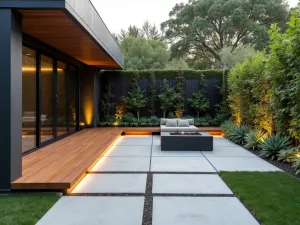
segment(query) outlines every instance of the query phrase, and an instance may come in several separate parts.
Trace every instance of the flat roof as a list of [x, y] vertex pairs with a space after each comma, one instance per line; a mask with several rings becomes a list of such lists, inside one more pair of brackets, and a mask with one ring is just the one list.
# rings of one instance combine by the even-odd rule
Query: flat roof
[[0, 8], [11, 8], [15, 9], [21, 13], [23, 18], [22, 23], [23, 32], [28, 34], [71, 56], [88, 65], [92, 65], [105, 68], [120, 69], [124, 68], [124, 58], [122, 52], [95, 8], [90, 0], [41, 0], [37, 1], [31, 0], [15, 0], [5, 1], [0, 1]]

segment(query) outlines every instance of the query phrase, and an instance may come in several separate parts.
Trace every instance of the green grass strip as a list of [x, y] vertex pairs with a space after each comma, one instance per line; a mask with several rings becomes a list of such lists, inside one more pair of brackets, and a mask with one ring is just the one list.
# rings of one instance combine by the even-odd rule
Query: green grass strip
[[0, 225], [32, 225], [36, 224], [41, 217], [47, 212], [60, 197], [58, 194], [29, 194], [16, 194], [0, 195]]
[[300, 180], [286, 173], [278, 172], [221, 172], [220, 175], [227, 184], [240, 199], [254, 214], [264, 225], [300, 225]]

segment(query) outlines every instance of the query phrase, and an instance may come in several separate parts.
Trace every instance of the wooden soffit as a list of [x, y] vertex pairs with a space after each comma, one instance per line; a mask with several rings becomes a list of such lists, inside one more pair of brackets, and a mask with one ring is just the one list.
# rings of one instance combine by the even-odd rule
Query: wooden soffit
[[103, 49], [100, 44], [96, 42], [90, 34], [86, 31], [84, 29], [66, 10], [60, 10], [58, 9], [52, 10], [23, 9], [18, 11], [22, 14], [22, 26], [23, 32], [55, 48], [80, 61], [88, 65], [101, 67], [102, 68], [119, 69], [123, 67], [122, 63], [118, 62]]

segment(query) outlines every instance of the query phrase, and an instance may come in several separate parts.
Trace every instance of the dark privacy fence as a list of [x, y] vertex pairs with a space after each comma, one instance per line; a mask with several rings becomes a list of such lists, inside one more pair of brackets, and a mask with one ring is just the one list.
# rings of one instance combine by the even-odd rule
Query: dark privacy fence
[[[219, 70], [182, 70], [185, 78], [184, 86], [185, 98], [185, 108], [184, 115], [187, 116], [187, 115], [194, 116], [196, 115], [195, 111], [189, 106], [189, 102], [186, 100], [189, 98], [199, 89], [200, 85], [200, 78], [202, 73], [205, 77], [207, 96], [208, 100], [209, 99], [211, 107], [207, 112], [211, 115], [214, 115], [216, 111], [216, 105], [220, 104], [222, 100], [222, 96], [221, 91], [223, 79], [224, 79], [223, 74], [226, 76], [227, 72], [223, 73], [223, 71]], [[113, 93], [115, 96], [115, 102], [119, 104], [120, 97], [125, 96], [130, 90], [131, 76], [136, 71], [102, 71], [100, 79], [101, 90], [101, 94], [105, 93], [105, 88], [108, 83], [112, 83], [114, 87], [113, 89]], [[164, 79], [168, 80], [170, 87], [175, 87], [176, 83], [175, 78], [178, 72], [179, 71], [173, 70], [154, 70], [155, 77], [156, 81], [156, 94], [159, 95], [162, 83]], [[145, 96], [148, 97], [149, 82], [149, 78], [151, 71], [138, 71], [139, 75], [139, 84], [140, 88], [144, 91]], [[161, 117], [163, 112], [160, 109], [160, 104], [157, 97], [156, 104], [156, 116]], [[141, 110], [141, 116], [149, 116], [148, 107]]]

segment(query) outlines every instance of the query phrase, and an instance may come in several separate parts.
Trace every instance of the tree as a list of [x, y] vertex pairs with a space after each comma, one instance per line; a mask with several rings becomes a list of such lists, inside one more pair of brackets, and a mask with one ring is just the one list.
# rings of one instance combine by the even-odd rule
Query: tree
[[256, 54], [256, 51], [253, 46], [246, 45], [238, 48], [233, 51], [231, 51], [231, 47], [224, 47], [220, 52], [221, 59], [224, 66], [224, 69], [230, 69], [234, 67], [238, 62], [242, 63], [244, 61], [248, 58]]
[[181, 70], [179, 70], [175, 78], [176, 82], [175, 91], [175, 104], [174, 102], [175, 110], [175, 114], [177, 118], [181, 118], [183, 114], [184, 110], [184, 80], [185, 82], [183, 71]]
[[146, 106], [147, 104], [147, 98], [144, 97], [143, 93], [140, 88], [138, 84], [138, 73], [134, 73], [132, 77], [131, 90], [127, 95], [125, 99], [125, 102], [128, 108], [134, 110], [136, 110], [136, 114], [139, 121], [140, 115], [140, 109]]
[[209, 108], [210, 107], [210, 103], [206, 96], [206, 88], [204, 76], [203, 74], [201, 77], [199, 90], [197, 92], [193, 93], [192, 97], [188, 99], [192, 108], [194, 108], [197, 114], [198, 119], [199, 117], [201, 112], [203, 112]]
[[110, 117], [110, 112], [111, 114], [112, 108], [113, 110], [115, 106], [114, 99], [115, 97], [113, 93], [112, 92], [113, 86], [110, 82], [106, 87], [106, 92], [101, 96], [100, 105], [100, 111], [102, 111], [106, 121], [108, 121]]
[[149, 106], [149, 110], [148, 110], [151, 116], [154, 116], [155, 114], [155, 107], [156, 91], [156, 83], [155, 74], [152, 70], [150, 73], [149, 86], [149, 92], [148, 90], [149, 100], [148, 104]]
[[150, 20], [146, 20], [142, 26], [141, 31], [141, 32], [143, 35], [143, 37], [149, 40], [151, 40], [162, 41], [163, 39], [162, 35], [159, 32], [155, 24], [152, 25], [149, 21]]
[[179, 70], [190, 69], [189, 65], [187, 63], [184, 59], [179, 59], [173, 58], [173, 59], [167, 62], [165, 68], [165, 69], [170, 70]]
[[203, 92], [204, 91], [198, 90], [200, 91], [195, 92], [192, 97], [188, 99], [192, 108], [194, 108], [197, 114], [198, 119], [200, 115], [200, 112], [203, 112], [209, 108], [209, 100], [208, 100]]
[[160, 41], [151, 40], [147, 40], [141, 37], [134, 37], [131, 36], [124, 38], [120, 46], [125, 58], [125, 69], [134, 69], [138, 70], [145, 69], [161, 69], [165, 68], [165, 66], [170, 56], [169, 52], [166, 45]]
[[170, 88], [167, 80], [165, 79], [164, 78], [160, 93], [158, 97], [159, 97], [161, 108], [163, 112], [163, 118], [166, 118], [166, 115], [167, 111], [174, 107], [175, 96], [175, 92], [173, 88]]
[[172, 43], [171, 49], [173, 57], [191, 56], [200, 60], [206, 59], [218, 66], [222, 66], [222, 60], [219, 52], [226, 46], [230, 47], [232, 52], [236, 49], [246, 44], [254, 44], [259, 49], [266, 47], [268, 42], [268, 35], [267, 31], [272, 23], [279, 23], [286, 20], [288, 13], [288, 8], [284, 0], [258, 0], [254, 1], [244, 0], [192, 0], [187, 4], [178, 4], [171, 10], [169, 20], [165, 21], [161, 26], [166, 38]]

